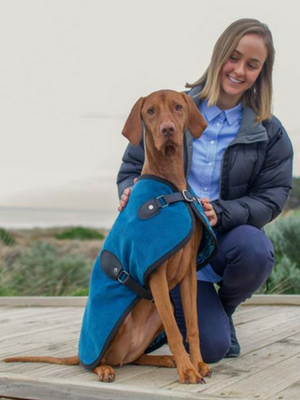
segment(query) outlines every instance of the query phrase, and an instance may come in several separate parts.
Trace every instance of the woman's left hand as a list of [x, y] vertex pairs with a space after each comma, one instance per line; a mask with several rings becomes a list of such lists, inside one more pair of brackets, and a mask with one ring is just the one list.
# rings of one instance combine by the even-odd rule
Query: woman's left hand
[[201, 199], [203, 206], [204, 212], [210, 223], [210, 224], [212, 227], [216, 225], [217, 221], [217, 216], [215, 211], [213, 207], [208, 198], [203, 198]]

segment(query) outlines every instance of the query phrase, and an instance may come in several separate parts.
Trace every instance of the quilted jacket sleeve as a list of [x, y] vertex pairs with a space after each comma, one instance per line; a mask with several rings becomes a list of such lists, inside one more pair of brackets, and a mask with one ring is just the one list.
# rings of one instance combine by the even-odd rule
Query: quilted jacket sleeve
[[292, 145], [288, 136], [281, 123], [278, 130], [278, 124], [276, 133], [269, 141], [263, 166], [259, 174], [256, 179], [249, 188], [246, 196], [231, 200], [223, 200], [221, 199], [211, 202], [217, 214], [218, 218], [217, 224], [214, 228], [217, 232], [229, 230], [239, 225], [248, 224], [261, 228], [275, 218], [280, 214], [287, 199], [289, 192], [292, 187], [292, 168], [293, 152]]
[[122, 163], [117, 176], [117, 181], [119, 197], [120, 197], [125, 189], [132, 186], [134, 178], [140, 176], [141, 172], [144, 162], [144, 144], [142, 139], [139, 145], [135, 147], [130, 144], [127, 147], [122, 159]]

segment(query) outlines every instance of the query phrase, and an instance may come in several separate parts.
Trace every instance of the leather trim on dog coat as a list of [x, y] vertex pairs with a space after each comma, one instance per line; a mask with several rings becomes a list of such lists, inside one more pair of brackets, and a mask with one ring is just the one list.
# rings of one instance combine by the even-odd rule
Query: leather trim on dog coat
[[91, 277], [89, 295], [84, 315], [79, 343], [79, 357], [82, 365], [88, 369], [93, 369], [99, 364], [112, 340], [126, 317], [142, 297], [151, 299], [151, 293], [148, 286], [148, 276], [159, 266], [182, 248], [191, 238], [195, 230], [196, 218], [203, 223], [203, 237], [198, 251], [197, 270], [208, 264], [217, 251], [216, 238], [199, 201], [192, 190], [181, 192], [170, 182], [151, 175], [142, 175], [132, 189], [128, 204], [119, 215], [111, 229], [95, 262]]

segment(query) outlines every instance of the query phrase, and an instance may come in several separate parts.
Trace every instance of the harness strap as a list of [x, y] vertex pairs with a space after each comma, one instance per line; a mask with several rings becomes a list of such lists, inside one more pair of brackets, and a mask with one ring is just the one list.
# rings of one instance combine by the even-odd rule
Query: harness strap
[[151, 291], [146, 289], [142, 286], [130, 276], [128, 272], [122, 269], [118, 275], [117, 280], [122, 284], [123, 284], [129, 288], [136, 293], [139, 297], [144, 298], [150, 300], [154, 299], [153, 298]]
[[202, 204], [200, 198], [196, 196], [191, 194], [188, 190], [184, 190], [181, 192], [177, 192], [157, 197], [156, 200], [161, 204], [158, 204], [160, 208], [164, 208], [170, 204], [181, 201], [190, 202], [188, 203], [196, 202], [202, 206]]
[[184, 202], [191, 203], [196, 202], [202, 207], [201, 199], [198, 197], [192, 194], [187, 190], [182, 191], [159, 196], [157, 198], [153, 198], [147, 201], [142, 205], [138, 211], [138, 217], [141, 219], [147, 219], [151, 218], [159, 213], [161, 209], [169, 206], [170, 204], [183, 201]]
[[153, 298], [151, 291], [145, 288], [132, 278], [128, 272], [124, 270], [122, 265], [118, 258], [114, 254], [107, 250], [104, 250], [101, 254], [100, 260], [101, 262], [101, 267], [105, 274], [110, 278], [118, 281], [132, 290], [140, 297], [145, 299], [152, 300]]

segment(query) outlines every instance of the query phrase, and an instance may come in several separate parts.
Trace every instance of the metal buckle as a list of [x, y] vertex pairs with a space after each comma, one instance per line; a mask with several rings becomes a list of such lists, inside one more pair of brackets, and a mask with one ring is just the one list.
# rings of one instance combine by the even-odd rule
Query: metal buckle
[[200, 198], [196, 196], [196, 199], [199, 205], [203, 208], [203, 203], [201, 199], [202, 198]]
[[118, 275], [117, 280], [122, 284], [124, 284], [128, 278], [129, 277], [129, 273], [127, 271], [123, 270], [121, 270]]
[[[191, 195], [189, 191], [185, 189], [186, 190], [182, 190], [182, 192], [181, 192], [183, 196], [185, 201], [189, 202], [193, 202], [195, 200], [194, 196]], [[192, 197], [187, 197], [187, 194], [191, 196]]]
[[[156, 198], [156, 200], [158, 200], [160, 204], [160, 208], [164, 208], [169, 206], [169, 203], [166, 202], [164, 195], [162, 195]], [[162, 199], [164, 200], [162, 201], [166, 204], [161, 204], [163, 203], [159, 200]]]

